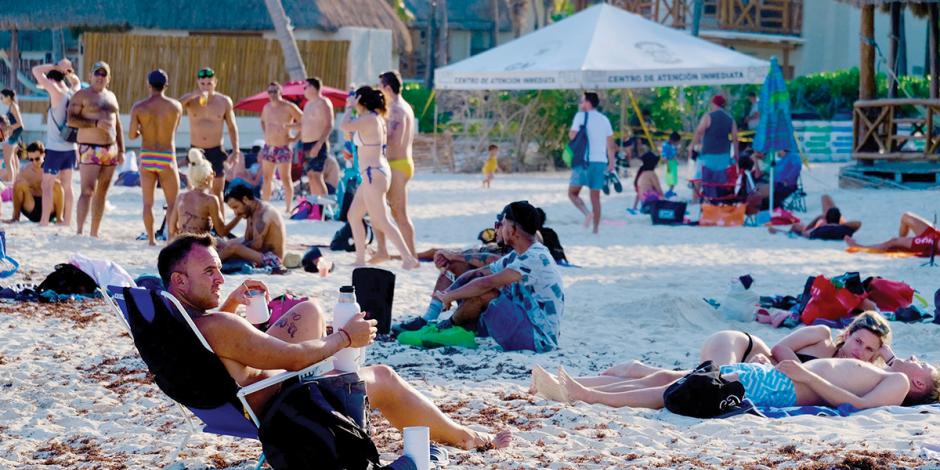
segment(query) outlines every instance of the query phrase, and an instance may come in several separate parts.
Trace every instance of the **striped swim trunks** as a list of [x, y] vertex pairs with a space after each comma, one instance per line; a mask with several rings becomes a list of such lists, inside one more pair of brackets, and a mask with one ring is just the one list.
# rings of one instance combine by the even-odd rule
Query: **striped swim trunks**
[[174, 153], [146, 150], [141, 149], [140, 163], [141, 171], [150, 171], [156, 173], [160, 173], [165, 170], [172, 168], [175, 158]]
[[795, 383], [784, 374], [768, 364], [746, 363], [738, 363], [719, 367], [722, 375], [737, 373], [739, 382], [745, 387], [745, 398], [750, 399], [756, 406], [771, 407], [791, 407], [797, 405], [797, 397]]

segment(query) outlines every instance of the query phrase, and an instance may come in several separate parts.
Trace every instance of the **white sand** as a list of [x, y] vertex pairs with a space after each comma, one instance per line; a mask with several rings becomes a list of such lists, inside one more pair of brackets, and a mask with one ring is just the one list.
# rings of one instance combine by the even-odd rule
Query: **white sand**
[[[657, 411], [559, 405], [526, 394], [532, 364], [540, 364], [553, 373], [560, 364], [573, 374], [595, 373], [618, 361], [635, 358], [670, 368], [695, 366], [702, 338], [719, 329], [743, 328], [773, 343], [790, 330], [724, 321], [700, 299], [722, 296], [730, 278], [750, 272], [760, 294], [798, 294], [808, 275], [836, 275], [849, 270], [906, 281], [930, 299], [940, 284], [940, 268], [920, 268], [921, 260], [847, 254], [842, 244], [791, 239], [754, 228], [651, 227], [647, 218], [624, 216], [633, 194], [604, 197], [606, 222], [599, 237], [586, 232], [565, 194], [567, 174], [498, 175], [490, 191], [481, 191], [479, 175], [417, 175], [410, 195], [420, 248], [469, 246], [480, 229], [491, 226], [496, 212], [510, 200], [525, 199], [545, 209], [576, 268], [563, 269], [567, 299], [560, 350], [548, 354], [502, 353], [488, 340], [476, 351], [445, 349], [427, 352], [391, 343], [371, 347], [368, 362], [388, 364], [463, 422], [490, 427], [505, 425], [517, 433], [513, 447], [499, 453], [453, 452], [453, 466], [502, 468], [728, 467], [857, 463], [879, 463], [903, 466], [940, 466], [940, 462], [921, 460], [923, 444], [937, 443], [940, 414], [890, 414], [878, 410], [847, 418], [801, 417], [777, 421], [743, 417], [720, 421], [700, 421]], [[0, 467], [5, 468], [151, 468], [165, 464], [187, 426], [173, 404], [150, 383], [128, 337], [100, 302], [89, 302], [74, 308], [0, 303]], [[2, 284], [28, 280], [37, 282], [73, 252], [116, 260], [133, 274], [154, 273], [157, 250], [133, 239], [141, 232], [139, 189], [115, 188], [99, 241], [28, 223], [6, 227], [10, 253], [23, 264], [20, 273]], [[816, 165], [805, 177], [811, 214], [818, 212], [820, 192], [830, 191], [847, 216], [865, 221], [858, 240], [871, 243], [895, 235], [900, 214], [907, 209], [932, 217], [939, 199], [936, 192], [837, 190], [835, 165]], [[251, 468], [261, 447], [254, 442], [196, 434], [175, 468]], [[325, 279], [297, 271], [287, 276], [263, 278], [275, 293], [285, 290], [316, 296], [331, 307], [339, 286], [350, 279], [352, 254], [330, 254], [338, 262], [337, 272]], [[426, 265], [416, 272], [399, 273], [394, 312], [399, 319], [424, 310], [437, 271]], [[894, 323], [896, 353], [940, 361], [940, 327], [930, 324], [910, 325]], [[339, 223], [289, 222], [290, 245], [328, 243]], [[400, 434], [380, 427], [378, 445], [387, 458], [400, 451]], [[225, 286], [228, 291], [245, 277], [233, 275]], [[4, 218], [10, 215], [10, 204], [3, 204]]]

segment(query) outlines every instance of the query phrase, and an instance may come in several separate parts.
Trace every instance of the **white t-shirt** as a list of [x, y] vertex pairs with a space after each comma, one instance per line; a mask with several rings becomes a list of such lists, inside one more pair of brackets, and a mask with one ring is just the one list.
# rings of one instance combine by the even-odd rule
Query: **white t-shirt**
[[[613, 131], [610, 122], [606, 116], [596, 110], [592, 110], [587, 113], [587, 132], [589, 147], [588, 161], [607, 163], [607, 138], [613, 135]], [[571, 130], [577, 132], [584, 122], [585, 112], [579, 111], [575, 116], [572, 123]]]

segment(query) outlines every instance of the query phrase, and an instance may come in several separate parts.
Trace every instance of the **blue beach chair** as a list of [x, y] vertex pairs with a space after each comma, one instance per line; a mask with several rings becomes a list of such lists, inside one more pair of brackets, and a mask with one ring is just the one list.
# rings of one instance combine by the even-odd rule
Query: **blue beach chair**
[[[243, 388], [239, 388], [178, 300], [168, 292], [126, 287], [109, 286], [104, 294], [121, 323], [130, 333], [141, 356], [154, 376], [157, 384], [180, 408], [184, 407], [204, 423], [201, 432], [257, 440], [260, 421], [246, 401], [248, 395], [297, 376], [312, 377], [321, 375], [329, 368], [323, 363], [315, 364], [301, 371], [285, 372]], [[191, 428], [184, 437], [173, 455], [174, 460], [184, 448], [192, 435], [199, 431], [187, 413], [183, 413]], [[262, 453], [255, 468], [260, 469], [265, 460]], [[200, 383], [213, 382], [214, 386], [200, 389]]]

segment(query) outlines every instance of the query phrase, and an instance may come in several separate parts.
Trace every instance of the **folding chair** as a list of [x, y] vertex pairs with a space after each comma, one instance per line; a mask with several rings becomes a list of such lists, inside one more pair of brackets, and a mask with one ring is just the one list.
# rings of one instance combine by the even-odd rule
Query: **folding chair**
[[[142, 320], [149, 325], [157, 321], [172, 325], [181, 329], [177, 333], [183, 335], [190, 334], [189, 340], [199, 350], [203, 349], [224, 369], [211, 347], [203, 336], [178, 300], [168, 292], [162, 291], [158, 293], [146, 289], [125, 287], [109, 286], [102, 293], [110, 304], [120, 322], [132, 336], [142, 357], [146, 357], [147, 353], [140, 350], [135, 330], [148, 326], [137, 324], [135, 329], [135, 322]], [[177, 397], [170, 397], [180, 409], [192, 429], [183, 438], [173, 455], [174, 459], [185, 447], [191, 436], [198, 431], [188, 414], [182, 411], [183, 406], [204, 423], [202, 431], [206, 433], [258, 440], [260, 421], [246, 401], [246, 397], [253, 393], [295, 377], [313, 377], [321, 375], [327, 371], [328, 366], [322, 362], [310, 366], [300, 371], [284, 372], [240, 389], [232, 379], [231, 384], [238, 389], [234, 397], [240, 402], [242, 410], [231, 400], [215, 407], [201, 408], [180, 403]], [[157, 319], [160, 311], [154, 303], [156, 301], [162, 302], [166, 312], [172, 316], [168, 319]], [[157, 379], [157, 384], [161, 386], [160, 370], [156, 370], [148, 363], [148, 367]], [[260, 469], [264, 462], [263, 452], [259, 457], [256, 469]], [[133, 315], [131, 304], [139, 311], [139, 315]], [[190, 361], [181, 361], [180, 365], [184, 365]], [[247, 412], [250, 418], [246, 418], [243, 410]], [[167, 331], [168, 336], [175, 332]]]
[[784, 201], [783, 206], [787, 211], [805, 213], [807, 212], [806, 199], [807, 194], [804, 189], [802, 176], [799, 177], [797, 185], [797, 189]]

